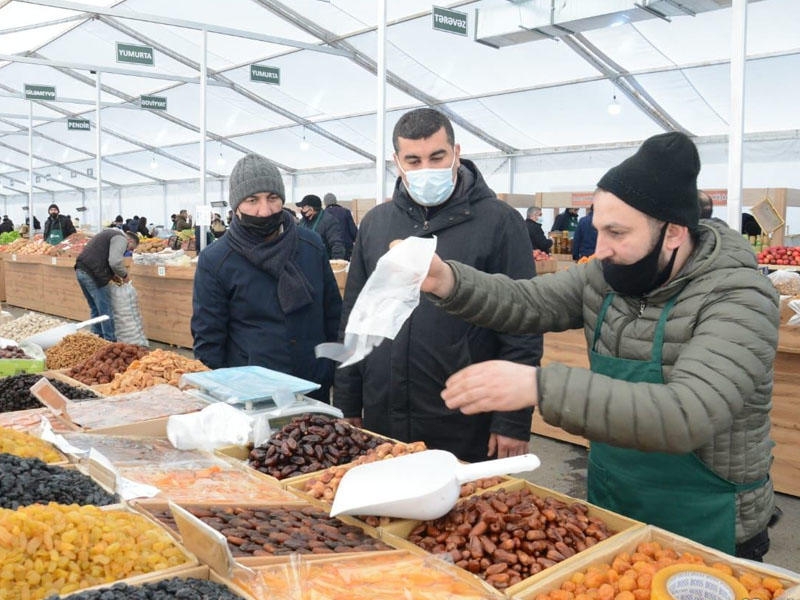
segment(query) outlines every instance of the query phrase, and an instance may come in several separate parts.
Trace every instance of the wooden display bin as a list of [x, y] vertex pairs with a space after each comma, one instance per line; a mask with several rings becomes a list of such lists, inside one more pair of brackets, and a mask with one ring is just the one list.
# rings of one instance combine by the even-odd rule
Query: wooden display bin
[[521, 586], [515, 591], [514, 598], [518, 600], [531, 600], [540, 594], [546, 594], [555, 590], [577, 573], [584, 573], [590, 566], [610, 565], [618, 554], [625, 552], [633, 554], [640, 543], [647, 542], [657, 542], [664, 548], [671, 548], [680, 554], [688, 552], [701, 557], [708, 566], [718, 562], [732, 567], [735, 576], [747, 573], [760, 577], [773, 577], [779, 580], [787, 589], [800, 581], [781, 572], [755, 562], [739, 559], [654, 526], [648, 526], [639, 529], [631, 530], [608, 541], [602, 548], [595, 546], [591, 552], [580, 553], [573, 558], [572, 562], [565, 561], [544, 571], [544, 575]]
[[130, 275], [138, 294], [140, 309], [146, 338], [188, 348], [193, 346], [190, 324], [192, 313], [193, 280], [195, 273], [195, 267], [177, 267], [146, 265], [132, 265], [129, 270]]

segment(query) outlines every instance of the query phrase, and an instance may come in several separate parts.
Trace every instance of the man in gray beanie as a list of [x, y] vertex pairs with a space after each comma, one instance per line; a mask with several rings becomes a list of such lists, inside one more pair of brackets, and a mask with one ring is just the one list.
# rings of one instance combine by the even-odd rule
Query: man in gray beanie
[[233, 214], [228, 232], [200, 253], [194, 282], [192, 328], [195, 356], [211, 369], [255, 365], [289, 374], [319, 384], [320, 388], [308, 395], [328, 403], [334, 363], [326, 359], [316, 359], [314, 349], [317, 344], [336, 340], [341, 310], [341, 297], [323, 244], [318, 235], [298, 227], [290, 213], [284, 209], [285, 194], [283, 180], [278, 169], [271, 161], [257, 154], [248, 154], [238, 161], [231, 172], [229, 186], [229, 202]]
[[342, 205], [338, 204], [337, 198], [334, 194], [329, 192], [324, 195], [323, 200], [325, 207], [325, 212], [335, 217], [339, 224], [345, 248], [345, 259], [349, 261], [351, 257], [353, 246], [357, 232], [357, 228], [350, 210]]
[[695, 144], [682, 133], [672, 132], [648, 138], [635, 154], [607, 172], [595, 190], [593, 223], [597, 231], [596, 260], [528, 281], [514, 281], [435, 257], [422, 289], [432, 295], [446, 311], [487, 329], [515, 333], [541, 333], [581, 327], [587, 340], [590, 369], [552, 363], [540, 368], [497, 361], [474, 365], [451, 376], [442, 395], [448, 407], [468, 414], [536, 405], [547, 423], [590, 439], [588, 501], [736, 555], [759, 561], [770, 547], [767, 528], [774, 511], [774, 492], [769, 476], [772, 443], [769, 438], [773, 364], [778, 332], [778, 295], [768, 279], [759, 273], [753, 252], [741, 235], [718, 220], [698, 220], [697, 184], [700, 162]]

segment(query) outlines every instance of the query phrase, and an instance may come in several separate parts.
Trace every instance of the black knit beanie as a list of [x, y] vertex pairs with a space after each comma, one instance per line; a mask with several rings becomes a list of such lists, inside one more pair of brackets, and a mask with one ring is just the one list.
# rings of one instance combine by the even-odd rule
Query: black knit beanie
[[285, 194], [283, 181], [279, 171], [272, 162], [260, 155], [252, 153], [241, 158], [235, 165], [230, 175], [229, 186], [229, 201], [231, 209], [235, 213], [238, 206], [247, 197], [257, 193], [273, 193], [279, 195], [285, 202]]
[[700, 169], [700, 161], [696, 146], [684, 133], [670, 132], [648, 138], [635, 154], [608, 171], [598, 182], [598, 187], [613, 194], [634, 208], [658, 220], [686, 226], [693, 231], [698, 225], [699, 213], [697, 179]]

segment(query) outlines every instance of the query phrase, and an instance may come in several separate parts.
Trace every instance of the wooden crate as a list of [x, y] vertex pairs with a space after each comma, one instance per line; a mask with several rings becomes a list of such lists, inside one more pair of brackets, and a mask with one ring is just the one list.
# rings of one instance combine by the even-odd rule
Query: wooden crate
[[146, 338], [188, 348], [193, 346], [190, 324], [192, 309], [193, 282], [195, 271], [195, 267], [161, 267], [153, 265], [133, 265], [130, 269], [130, 275], [138, 294], [140, 309]]
[[771, 436], [776, 445], [773, 450], [774, 461], [771, 470], [771, 477], [776, 491], [800, 497], [800, 382], [797, 375], [800, 370], [800, 354], [779, 351], [774, 362], [774, 370], [773, 405], [771, 415]]
[[548, 593], [559, 588], [561, 584], [571, 578], [575, 573], [584, 572], [591, 566], [612, 563], [615, 556], [622, 552], [633, 553], [638, 545], [643, 542], [657, 542], [664, 547], [674, 548], [678, 553], [687, 552], [700, 556], [709, 565], [718, 562], [731, 566], [735, 574], [746, 572], [762, 577], [768, 576], [777, 578], [787, 588], [800, 583], [800, 579], [796, 579], [781, 572], [751, 561], [736, 558], [659, 528], [649, 525], [642, 528], [631, 530], [610, 540], [601, 547], [599, 543], [591, 552], [580, 553], [574, 557], [544, 571], [543, 576], [529, 581], [514, 591], [514, 599], [519, 600], [532, 600], [539, 594]]
[[[548, 496], [568, 504], [579, 502], [589, 508], [588, 515], [602, 520], [610, 530], [615, 531], [615, 534], [591, 547], [574, 555], [557, 564], [556, 566], [574, 563], [577, 559], [604, 547], [629, 531], [643, 528], [644, 524], [635, 520], [544, 487], [538, 486], [528, 481], [514, 478], [511, 482], [494, 487], [492, 491], [503, 489], [511, 491], [527, 488], [535, 495], [543, 498]], [[429, 555], [425, 550], [408, 541], [409, 535], [421, 521], [401, 520], [380, 528], [381, 536], [387, 543], [397, 548], [424, 555]], [[537, 581], [551, 569], [556, 567], [550, 567], [505, 590], [506, 595], [514, 595], [517, 590], [527, 587], [532, 581]]]

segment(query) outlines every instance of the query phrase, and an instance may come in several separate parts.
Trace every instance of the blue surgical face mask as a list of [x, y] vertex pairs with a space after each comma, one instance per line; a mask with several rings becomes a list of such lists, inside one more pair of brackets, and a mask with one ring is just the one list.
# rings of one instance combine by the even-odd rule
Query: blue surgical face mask
[[412, 199], [419, 204], [426, 207], [438, 206], [445, 202], [453, 192], [455, 185], [455, 178], [452, 171], [456, 158], [454, 153], [453, 163], [447, 168], [434, 168], [404, 171], [398, 164], [398, 168], [406, 177], [405, 186]]

